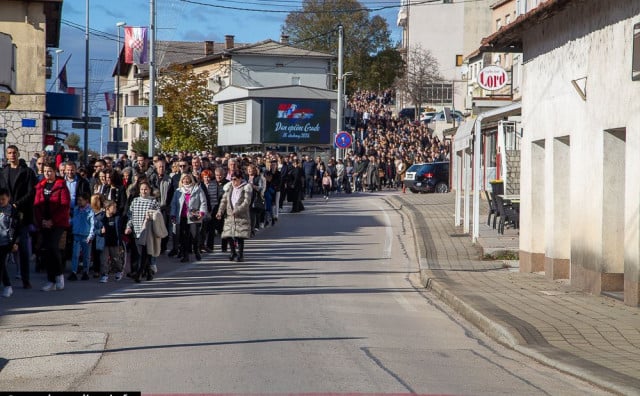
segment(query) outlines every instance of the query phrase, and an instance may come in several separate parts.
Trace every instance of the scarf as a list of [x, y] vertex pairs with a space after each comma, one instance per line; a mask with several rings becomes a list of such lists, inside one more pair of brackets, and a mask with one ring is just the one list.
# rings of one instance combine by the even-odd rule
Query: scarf
[[231, 201], [232, 207], [234, 207], [235, 208], [240, 198], [240, 197], [245, 185], [248, 184], [244, 180], [239, 186], [235, 187], [233, 187], [231, 195]]

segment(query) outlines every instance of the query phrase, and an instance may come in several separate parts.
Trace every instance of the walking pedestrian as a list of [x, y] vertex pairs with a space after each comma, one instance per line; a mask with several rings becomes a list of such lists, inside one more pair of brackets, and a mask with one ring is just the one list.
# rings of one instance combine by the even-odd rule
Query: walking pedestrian
[[42, 287], [43, 291], [64, 290], [63, 263], [60, 250], [60, 240], [63, 234], [69, 227], [69, 217], [71, 202], [70, 194], [65, 182], [62, 178], [56, 176], [56, 168], [55, 163], [48, 163], [44, 169], [45, 178], [36, 185], [35, 192], [35, 199], [33, 204], [35, 224], [41, 233], [41, 251], [44, 256], [40, 259], [44, 262], [47, 273], [47, 283]]
[[251, 228], [250, 211], [251, 197], [253, 188], [243, 178], [241, 171], [235, 170], [231, 178], [231, 187], [227, 189], [221, 200], [220, 207], [216, 216], [219, 219], [225, 218], [222, 238], [229, 239], [229, 246], [231, 251], [230, 260], [240, 262], [244, 261], [244, 250], [245, 240], [250, 238]]

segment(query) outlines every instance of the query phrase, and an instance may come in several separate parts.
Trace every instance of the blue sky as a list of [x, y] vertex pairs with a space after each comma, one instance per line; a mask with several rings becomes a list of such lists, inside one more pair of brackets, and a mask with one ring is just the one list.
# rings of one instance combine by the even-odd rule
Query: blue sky
[[[299, 8], [300, 0], [156, 0], [157, 18], [157, 35], [159, 40], [194, 41], [211, 40], [222, 43], [226, 34], [234, 35], [236, 42], [250, 43], [268, 39], [279, 40], [281, 27], [288, 12]], [[149, 0], [90, 0], [89, 6], [90, 46], [90, 115], [97, 116], [106, 114], [102, 93], [113, 90], [114, 83], [111, 76], [118, 50], [116, 23], [122, 21], [131, 26], [149, 26]], [[74, 87], [84, 87], [86, 0], [64, 0], [59, 48], [65, 51], [59, 55], [60, 68], [71, 55], [67, 65], [68, 85]], [[399, 41], [401, 33], [396, 24], [398, 6], [371, 13], [380, 15], [387, 20], [394, 41]], [[99, 151], [100, 131], [90, 130], [89, 147]], [[393, 0], [369, 0], [365, 2], [361, 3], [371, 6], [395, 4]], [[282, 10], [287, 12], [253, 12], [222, 7]], [[69, 123], [63, 122], [60, 129], [69, 132], [74, 132], [82, 136], [84, 130], [72, 130]], [[56, 74], [56, 58], [54, 54], [53, 76]], [[107, 127], [105, 120], [104, 141], [106, 146]], [[212, 7], [203, 4], [217, 5]]]

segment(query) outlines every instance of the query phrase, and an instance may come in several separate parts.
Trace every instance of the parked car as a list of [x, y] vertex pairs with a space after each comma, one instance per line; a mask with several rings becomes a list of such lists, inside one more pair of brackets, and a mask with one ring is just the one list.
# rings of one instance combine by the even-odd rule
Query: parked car
[[420, 121], [428, 123], [432, 121], [432, 119], [436, 116], [437, 112], [422, 112], [420, 117]]
[[[457, 110], [453, 111], [451, 111], [451, 116], [455, 119], [456, 123], [459, 123], [465, 120], [463, 113]], [[444, 111], [439, 111], [431, 120], [431, 122], [435, 121], [436, 122], [446, 121], [446, 117], [445, 116]]]
[[413, 164], [407, 171], [405, 175], [405, 185], [412, 193], [425, 192], [447, 193], [449, 190], [449, 162], [434, 162], [430, 163]]
[[[416, 109], [415, 107], [411, 107], [409, 108], [404, 108], [399, 111], [398, 116], [400, 118], [415, 120], [416, 118]], [[424, 111], [424, 108], [420, 110]]]

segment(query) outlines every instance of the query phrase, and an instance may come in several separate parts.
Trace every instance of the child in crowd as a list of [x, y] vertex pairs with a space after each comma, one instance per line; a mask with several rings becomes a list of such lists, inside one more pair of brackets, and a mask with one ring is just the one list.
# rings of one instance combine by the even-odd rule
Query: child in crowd
[[329, 194], [331, 190], [332, 186], [332, 180], [331, 176], [329, 172], [325, 171], [322, 177], [322, 185], [323, 193], [325, 200], [329, 200]]
[[115, 271], [115, 281], [120, 281], [123, 276], [123, 266], [119, 243], [121, 235], [121, 223], [120, 216], [117, 215], [118, 209], [115, 201], [106, 201], [104, 205], [105, 210], [104, 215], [99, 225], [99, 230], [100, 236], [104, 239], [104, 243], [101, 260], [101, 276], [99, 282], [104, 283], [108, 282], [108, 276], [111, 268]]
[[17, 234], [16, 230], [18, 226], [17, 212], [10, 203], [10, 193], [8, 189], [0, 188], [0, 277], [4, 288], [2, 293], [3, 297], [10, 297], [13, 293], [9, 275], [6, 267], [7, 257], [9, 253], [17, 251], [18, 247], [17, 243]]
[[94, 275], [96, 279], [101, 271], [101, 258], [104, 245], [104, 240], [100, 235], [100, 226], [105, 215], [105, 211], [103, 207], [104, 197], [100, 194], [93, 194], [91, 197], [90, 205], [94, 213], [94, 231], [93, 233], [95, 237], [91, 244], [91, 254], [92, 262], [91, 271]]
[[71, 266], [71, 273], [67, 280], [73, 281], [78, 280], [77, 274], [78, 270], [78, 260], [81, 253], [83, 260], [83, 265], [82, 280], [89, 280], [88, 272], [91, 252], [90, 245], [94, 237], [94, 212], [89, 204], [90, 196], [90, 192], [81, 192], [77, 198], [77, 205], [74, 209], [74, 212], [71, 220], [71, 224], [73, 236], [73, 250]]

